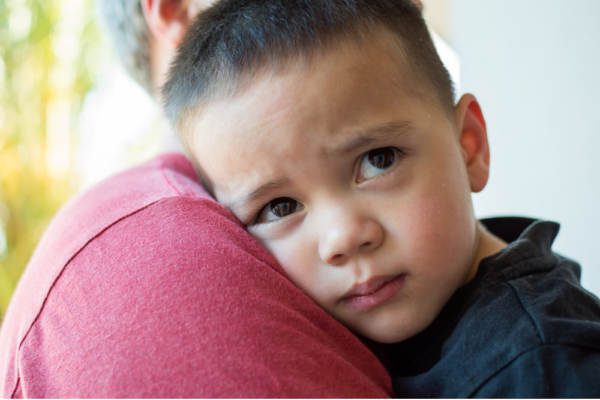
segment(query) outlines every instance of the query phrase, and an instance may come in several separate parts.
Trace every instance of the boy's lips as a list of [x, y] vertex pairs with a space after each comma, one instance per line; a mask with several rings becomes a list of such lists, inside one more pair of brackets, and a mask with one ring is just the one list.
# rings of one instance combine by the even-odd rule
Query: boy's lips
[[350, 307], [358, 311], [366, 310], [389, 300], [397, 294], [401, 290], [404, 285], [406, 274], [384, 276], [371, 278], [367, 282], [360, 284], [355, 284], [343, 297], [341, 301]]

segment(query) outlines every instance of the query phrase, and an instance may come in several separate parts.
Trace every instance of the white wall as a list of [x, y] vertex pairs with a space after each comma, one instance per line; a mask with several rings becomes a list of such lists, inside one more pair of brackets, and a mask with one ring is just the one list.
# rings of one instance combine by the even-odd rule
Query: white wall
[[[478, 217], [506, 215], [530, 216], [559, 221], [562, 227], [553, 249], [580, 262], [583, 268], [583, 286], [600, 296], [600, 6], [600, 0], [561, 1], [557, 0], [451, 0], [449, 10], [449, 27], [446, 39], [459, 54], [461, 63], [461, 92], [472, 92], [479, 99], [487, 121], [492, 153], [491, 179], [483, 193], [473, 196]], [[434, 0], [427, 3], [435, 8]]]

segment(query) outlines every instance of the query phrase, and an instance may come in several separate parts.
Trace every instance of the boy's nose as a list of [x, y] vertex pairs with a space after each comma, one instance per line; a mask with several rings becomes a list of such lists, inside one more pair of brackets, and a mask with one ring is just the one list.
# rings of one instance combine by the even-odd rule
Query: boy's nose
[[340, 266], [353, 257], [357, 255], [367, 253], [377, 248], [382, 244], [384, 235], [382, 226], [376, 221], [372, 219], [355, 216], [347, 214], [342, 216], [338, 214], [336, 218], [332, 218], [328, 220], [320, 239], [319, 247], [319, 251], [321, 259], [328, 264], [335, 266]]

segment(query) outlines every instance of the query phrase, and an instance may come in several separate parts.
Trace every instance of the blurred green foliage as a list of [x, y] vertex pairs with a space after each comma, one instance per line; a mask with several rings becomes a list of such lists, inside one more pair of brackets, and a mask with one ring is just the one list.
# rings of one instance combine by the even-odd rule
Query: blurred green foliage
[[96, 49], [100, 40], [98, 30], [93, 21], [93, 6], [91, 0], [0, 0], [0, 318], [5, 312], [18, 280], [45, 228], [57, 210], [77, 188], [71, 172], [76, 136], [77, 116], [86, 92], [90, 89], [98, 62]]

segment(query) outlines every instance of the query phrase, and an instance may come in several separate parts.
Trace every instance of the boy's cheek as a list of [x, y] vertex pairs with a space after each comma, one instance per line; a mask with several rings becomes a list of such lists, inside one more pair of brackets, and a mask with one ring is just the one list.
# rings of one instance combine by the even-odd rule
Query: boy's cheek
[[398, 245], [406, 251], [399, 255], [406, 261], [410, 260], [418, 265], [459, 264], [467, 262], [471, 252], [470, 243], [474, 228], [474, 220], [469, 212], [470, 208], [468, 200], [451, 188], [449, 189], [437, 190], [429, 188], [422, 188], [419, 194], [405, 204], [397, 234]]
[[316, 259], [317, 251], [314, 244], [299, 235], [291, 235], [287, 237], [278, 239], [258, 239], [259, 243], [276, 259], [286, 274], [295, 285], [299, 287], [304, 291], [315, 289], [315, 283], [319, 283], [319, 278], [318, 259]]

